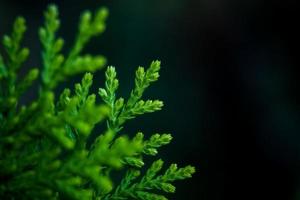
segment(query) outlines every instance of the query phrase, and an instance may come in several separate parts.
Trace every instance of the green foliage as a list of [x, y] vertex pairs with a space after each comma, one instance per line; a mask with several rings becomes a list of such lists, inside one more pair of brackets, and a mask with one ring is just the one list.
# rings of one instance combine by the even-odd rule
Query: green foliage
[[58, 11], [55, 5], [51, 5], [45, 13], [45, 23], [44, 27], [41, 27], [39, 31], [40, 40], [44, 49], [42, 53], [43, 59], [43, 65], [44, 69], [42, 75], [43, 86], [50, 89], [54, 88], [59, 82], [65, 80], [66, 77], [79, 73], [87, 71], [93, 72], [104, 67], [106, 60], [103, 56], [99, 55], [95, 56], [88, 55], [80, 55], [81, 52], [85, 45], [92, 37], [97, 36], [105, 30], [105, 19], [107, 18], [108, 12], [106, 8], [102, 8], [97, 11], [94, 16], [88, 11], [82, 14], [79, 24], [78, 33], [72, 48], [68, 55], [64, 56], [61, 52], [64, 44], [64, 39], [55, 37], [60, 26], [60, 22], [58, 18]]
[[[144, 165], [143, 156], [157, 156], [159, 148], [170, 143], [173, 137], [169, 134], [154, 134], [148, 139], [144, 139], [143, 133], [139, 132], [132, 138], [120, 133], [126, 121], [143, 114], [157, 111], [162, 108], [163, 102], [156, 100], [142, 100], [143, 92], [159, 78], [160, 61], [153, 61], [148, 68], [138, 67], [135, 76], [135, 85], [127, 100], [116, 95], [119, 84], [115, 67], [108, 67], [105, 74], [106, 79], [104, 88], [99, 88], [99, 94], [104, 103], [98, 103], [96, 94], [90, 93], [90, 88], [93, 83], [93, 72], [104, 67], [106, 60], [102, 55], [81, 55], [82, 50], [92, 37], [100, 35], [105, 29], [105, 20], [108, 14], [107, 9], [101, 8], [93, 15], [88, 10], [82, 14], [79, 24], [78, 33], [73, 46], [67, 55], [62, 55], [64, 40], [56, 36], [60, 23], [56, 6], [50, 5], [45, 13], [45, 25], [39, 29], [39, 36], [43, 48], [42, 53], [41, 84], [38, 97], [28, 105], [21, 105], [20, 98], [32, 85], [39, 76], [39, 69], [33, 67], [24, 77], [19, 78], [18, 71], [29, 55], [29, 50], [21, 45], [23, 36], [26, 30], [25, 20], [20, 16], [15, 21], [11, 35], [5, 35], [3, 39], [3, 46], [6, 52], [4, 56], [0, 55], [0, 187], [0, 199], [73, 199], [84, 200], [95, 199], [99, 200], [118, 199], [167, 199], [161, 192], [172, 193], [176, 191], [173, 181], [189, 178], [196, 170], [192, 167], [177, 168], [177, 164], [172, 164], [164, 173], [159, 174], [163, 164], [162, 160], [156, 160], [140, 179], [141, 169]], [[73, 90], [65, 88], [57, 98], [54, 91], [58, 84], [67, 78], [78, 73], [85, 73], [80, 83], [76, 83]], [[119, 185], [115, 186], [112, 176], [121, 170], [127, 170], [126, 174]], [[95, 126], [107, 121], [107, 127], [98, 134], [93, 134]]]
[[172, 164], [165, 172], [163, 175], [158, 175], [158, 172], [162, 169], [163, 163], [162, 159], [157, 161], [153, 162], [152, 166], [147, 170], [145, 175], [137, 182], [133, 182], [140, 176], [141, 172], [134, 169], [128, 170], [126, 175], [114, 192], [114, 193], [108, 195], [103, 199], [135, 199], [158, 200], [166, 200], [167, 198], [161, 195], [153, 193], [153, 190], [161, 190], [167, 193], [174, 193], [176, 188], [170, 183], [176, 180], [180, 180], [190, 178], [195, 171], [193, 167], [189, 166], [182, 168], [178, 169], [176, 164]]
[[105, 75], [106, 75], [105, 89], [100, 87], [99, 94], [102, 98], [105, 103], [110, 107], [111, 111], [109, 118], [108, 128], [116, 132], [117, 132], [122, 128], [121, 125], [125, 123], [129, 119], [135, 118], [137, 115], [141, 115], [145, 113], [150, 113], [161, 109], [163, 105], [163, 102], [158, 100], [141, 100], [143, 93], [147, 87], [149, 87], [150, 83], [155, 81], [159, 78], [160, 61], [153, 61], [150, 66], [146, 71], [143, 67], [138, 67], [136, 72], [135, 83], [135, 88], [131, 92], [130, 96], [126, 103], [124, 102], [124, 98], [120, 98], [116, 100], [116, 95], [115, 93], [118, 88], [119, 82], [115, 75], [117, 75], [114, 67], [108, 67]]

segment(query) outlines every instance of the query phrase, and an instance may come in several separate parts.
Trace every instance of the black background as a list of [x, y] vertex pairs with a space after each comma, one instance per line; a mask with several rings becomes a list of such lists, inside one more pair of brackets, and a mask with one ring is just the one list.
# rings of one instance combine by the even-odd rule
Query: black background
[[[146, 134], [167, 131], [173, 132], [174, 142], [161, 150], [161, 155], [168, 164], [173, 161], [182, 165], [191, 164], [197, 167], [197, 173], [194, 178], [177, 184], [178, 188], [176, 195], [170, 195], [170, 199], [192, 199], [211, 200], [234, 199], [271, 199], [294, 200], [300, 199], [300, 137], [299, 55], [299, 8], [296, 1], [230, 0], [138, 0], [94, 1], [66, 0], [62, 1], [51, 1], [59, 5], [63, 25], [60, 33], [66, 40], [66, 47], [70, 46], [75, 32], [79, 13], [85, 9], [94, 10], [103, 4], [111, 10], [106, 33], [87, 47], [87, 51], [107, 55], [108, 64], [117, 66], [121, 82], [121, 94], [126, 95], [131, 89], [134, 70], [139, 65], [147, 65], [152, 59], [161, 58], [163, 67], [160, 81], [151, 88], [146, 95], [164, 100], [166, 105], [164, 111], [146, 116], [129, 123], [125, 131], [130, 132], [144, 130]], [[37, 28], [42, 22], [42, 12], [50, 1], [18, 0], [0, 0], [0, 34], [7, 33], [15, 16], [21, 14], [28, 19], [29, 30], [25, 42], [32, 50], [28, 66], [39, 66], [40, 47], [38, 43]], [[103, 85], [103, 72], [96, 73], [96, 88]], [[29, 92], [24, 98], [25, 103], [34, 97], [34, 92]], [[68, 80], [66, 84], [75, 83]]]

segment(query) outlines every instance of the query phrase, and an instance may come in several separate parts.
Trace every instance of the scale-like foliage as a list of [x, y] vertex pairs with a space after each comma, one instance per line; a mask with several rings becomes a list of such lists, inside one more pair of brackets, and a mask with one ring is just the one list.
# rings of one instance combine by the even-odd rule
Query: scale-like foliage
[[[83, 48], [92, 37], [97, 36], [105, 30], [105, 20], [108, 14], [107, 9], [101, 8], [93, 15], [88, 11], [82, 14], [79, 24], [78, 33], [73, 46], [67, 55], [63, 55], [62, 51], [64, 40], [56, 35], [60, 25], [57, 7], [51, 4], [45, 13], [45, 25], [39, 29], [39, 36], [43, 48], [42, 53], [41, 82], [38, 98], [27, 105], [23, 105], [19, 102], [20, 96], [30, 88], [39, 75], [39, 69], [35, 68], [30, 70], [23, 78], [18, 78], [18, 71], [29, 55], [29, 49], [21, 46], [22, 39], [26, 29], [25, 19], [18, 17], [14, 23], [12, 33], [3, 37], [3, 46], [7, 55], [0, 55], [0, 189], [0, 199], [76, 199], [81, 200], [100, 199], [167, 199], [161, 192], [172, 193], [176, 190], [171, 182], [191, 177], [195, 170], [192, 166], [177, 168], [176, 164], [172, 164], [162, 175], [158, 174], [163, 164], [162, 160], [155, 161], [142, 178], [138, 179], [140, 175], [140, 168], [144, 166], [143, 155], [155, 156], [158, 152], [158, 148], [169, 143], [172, 138], [170, 134], [153, 134], [148, 140], [144, 140], [144, 135], [140, 132], [132, 139], [120, 133], [126, 121], [146, 113], [154, 112], [162, 108], [164, 102], [157, 100], [142, 100], [143, 92], [159, 78], [160, 61], [153, 61], [148, 68], [138, 67], [135, 77], [135, 85], [127, 100], [116, 95], [119, 84], [115, 67], [108, 67], [105, 74], [106, 78], [105, 87], [99, 89], [99, 94], [104, 103], [96, 103], [97, 96], [88, 92], [94, 80], [92, 72], [103, 68], [106, 62], [105, 58], [100, 55], [81, 55]], [[54, 91], [56, 86], [67, 78], [78, 73], [85, 73], [80, 83], [76, 83], [73, 90], [67, 88], [56, 98]], [[119, 185], [115, 186], [111, 175], [123, 169], [128, 171]], [[91, 137], [94, 127], [103, 121], [107, 121], [107, 128], [95, 138]]]

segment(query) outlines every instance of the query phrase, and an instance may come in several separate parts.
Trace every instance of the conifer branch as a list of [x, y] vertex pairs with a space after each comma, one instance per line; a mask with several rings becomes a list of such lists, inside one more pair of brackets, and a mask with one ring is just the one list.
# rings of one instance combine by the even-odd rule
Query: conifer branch
[[[119, 132], [127, 121], [141, 115], [157, 111], [162, 108], [164, 102], [157, 100], [142, 100], [143, 92], [159, 78], [160, 61], [153, 61], [146, 70], [142, 67], [138, 68], [135, 75], [135, 85], [127, 100], [116, 95], [119, 84], [115, 67], [108, 67], [105, 73], [106, 80], [104, 88], [99, 88], [99, 94], [104, 103], [97, 103], [97, 96], [89, 91], [93, 83], [93, 72], [105, 66], [106, 59], [100, 55], [93, 56], [88, 54], [82, 56], [82, 50], [92, 37], [100, 35], [105, 29], [105, 23], [108, 13], [107, 9], [101, 8], [94, 15], [88, 10], [81, 15], [77, 36], [73, 46], [67, 55], [62, 54], [64, 40], [57, 35], [60, 26], [59, 13], [56, 5], [50, 5], [44, 14], [45, 20], [44, 26], [39, 29], [39, 38], [42, 45], [42, 69], [40, 74], [38, 68], [32, 68], [24, 77], [20, 78], [18, 71], [29, 55], [29, 50], [21, 45], [26, 26], [24, 18], [18, 17], [14, 23], [11, 35], [4, 36], [3, 43], [6, 54], [0, 56], [0, 180], [0, 199], [71, 199], [78, 200], [141, 199], [145, 200], [166, 199], [160, 192], [173, 193], [175, 189], [173, 181], [189, 178], [196, 170], [190, 166], [179, 168], [173, 163], [164, 173], [159, 174], [163, 164], [162, 160], [155, 161], [140, 179], [140, 170], [144, 165], [143, 156], [157, 156], [159, 148], [170, 143], [173, 137], [169, 134], [155, 134], [144, 140], [144, 134], [139, 131], [133, 139]], [[38, 98], [26, 105], [19, 103], [20, 97], [29, 90], [34, 82], [40, 75], [42, 84]], [[59, 83], [69, 77], [79, 73], [85, 73], [80, 82], [75, 84], [73, 89], [65, 88], [57, 98], [54, 89]], [[119, 185], [115, 186], [114, 174], [119, 172], [126, 169], [127, 173]], [[95, 134], [95, 127], [107, 120], [107, 127], [101, 130], [99, 134]]]
[[192, 174], [195, 173], [195, 167], [187, 166], [183, 168], [178, 168], [176, 164], [170, 165], [168, 169], [162, 175], [158, 175], [158, 172], [161, 171], [163, 164], [163, 160], [156, 160], [146, 172], [144, 176], [137, 182], [133, 182], [140, 176], [141, 172], [138, 170], [133, 169], [129, 170], [124, 178], [119, 185], [111, 195], [107, 195], [104, 199], [110, 199], [114, 200], [121, 199], [134, 199], [157, 200], [164, 200], [168, 199], [165, 196], [158, 194], [152, 192], [158, 190], [168, 193], [174, 193], [176, 188], [172, 183], [177, 180], [183, 180], [181, 179], [191, 178]]

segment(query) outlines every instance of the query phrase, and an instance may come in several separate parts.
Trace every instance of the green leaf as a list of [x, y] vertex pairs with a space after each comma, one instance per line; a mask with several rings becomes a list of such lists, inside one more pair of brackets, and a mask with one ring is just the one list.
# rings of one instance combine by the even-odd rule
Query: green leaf
[[152, 163], [151, 167], [146, 171], [145, 175], [141, 178], [139, 182], [135, 183], [133, 182], [141, 175], [140, 171], [136, 170], [129, 170], [126, 175], [122, 180], [120, 184], [114, 191], [111, 195], [106, 195], [105, 199], [163, 199], [167, 199], [165, 196], [155, 193], [155, 191], [163, 191], [167, 193], [174, 193], [176, 189], [172, 182], [183, 179], [190, 178], [193, 173], [195, 173], [195, 169], [191, 166], [187, 166], [183, 168], [177, 168], [177, 166], [173, 164], [167, 169], [163, 175], [158, 174], [161, 170], [163, 166], [163, 161], [160, 159]]
[[151, 155], [153, 156], [157, 154], [157, 148], [161, 147], [161, 146], [169, 144], [172, 139], [172, 136], [169, 134], [161, 134], [163, 135], [157, 134], [155, 134], [151, 136], [149, 140], [144, 142], [144, 146], [143, 153], [145, 153], [147, 155]]
[[119, 82], [117, 78], [117, 74], [114, 67], [108, 67], [105, 74], [106, 80], [105, 84], [105, 88], [100, 88], [98, 93], [105, 103], [110, 107], [111, 111], [110, 118], [108, 122], [108, 128], [116, 132], [120, 131], [122, 128], [122, 126], [127, 120], [135, 118], [136, 116], [161, 110], [164, 102], [157, 100], [140, 100], [145, 90], [150, 84], [158, 79], [159, 75], [160, 65], [160, 61], [153, 61], [150, 65], [150, 67], [145, 71], [143, 67], [138, 67], [136, 72], [135, 83], [135, 88], [131, 92], [130, 96], [127, 102], [125, 103], [123, 98], [116, 99], [116, 92], [119, 86]]
[[82, 15], [79, 27], [79, 32], [73, 46], [68, 55], [64, 56], [61, 52], [64, 42], [63, 38], [57, 38], [56, 34], [60, 26], [60, 22], [58, 18], [58, 8], [54, 5], [50, 5], [44, 15], [45, 17], [45, 26], [40, 28], [39, 33], [40, 39], [44, 49], [42, 54], [43, 58], [43, 65], [44, 69], [42, 73], [42, 78], [44, 86], [46, 90], [55, 88], [60, 81], [64, 81], [69, 76], [88, 71], [93, 72], [102, 68], [106, 63], [106, 59], [100, 55], [95, 56], [87, 55], [79, 55], [87, 43], [92, 37], [97, 36], [104, 31], [105, 23], [107, 12], [105, 8], [99, 10], [93, 18], [91, 13], [87, 11]]
[[37, 79], [39, 74], [39, 70], [36, 68], [32, 68], [34, 69], [31, 69], [23, 79], [17, 86], [16, 92], [17, 90], [17, 95], [19, 96], [25, 92], [31, 85], [32, 87], [33, 82]]

